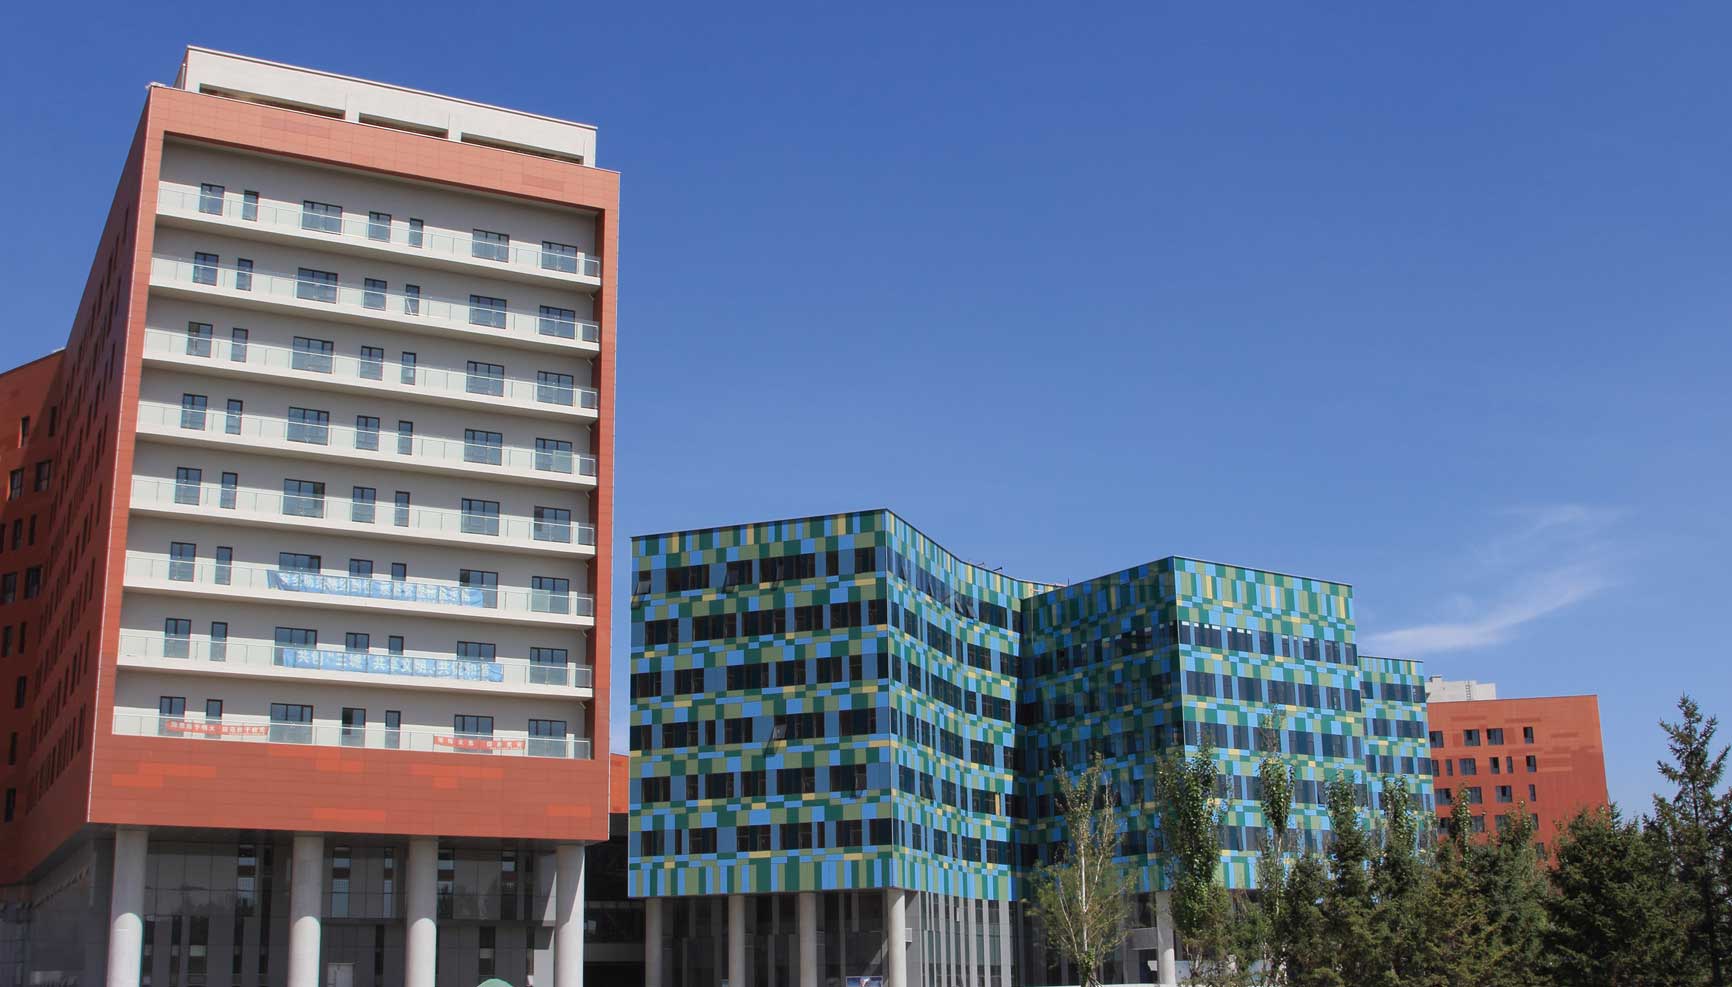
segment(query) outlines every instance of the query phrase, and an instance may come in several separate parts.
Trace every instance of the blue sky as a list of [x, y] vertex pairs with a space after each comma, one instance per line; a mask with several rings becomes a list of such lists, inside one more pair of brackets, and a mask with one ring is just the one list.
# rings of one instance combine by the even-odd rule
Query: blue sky
[[1425, 659], [1429, 672], [1496, 681], [1505, 695], [1599, 694], [1613, 798], [1642, 810], [1664, 748], [1656, 723], [1683, 689], [1732, 718], [1732, 657], [1721, 629], [1729, 614], [1732, 320], [1732, 85], [1723, 62], [1732, 9], [1722, 4], [1452, 5], [1419, 9], [1305, 9], [1287, 5], [516, 5], [487, 9], [432, 0], [409, 17], [361, 4], [244, 5], [174, 16], [140, 5], [27, 5], [10, 15], [0, 176], [12, 192], [3, 266], [13, 287], [0, 361], [20, 363], [62, 342], [148, 80], [171, 81], [182, 45], [196, 43], [597, 123], [600, 165], [623, 172], [617, 516], [620, 534], [889, 505], [960, 553], [1033, 579], [1076, 580], [1171, 553], [1351, 581], [1366, 646]]

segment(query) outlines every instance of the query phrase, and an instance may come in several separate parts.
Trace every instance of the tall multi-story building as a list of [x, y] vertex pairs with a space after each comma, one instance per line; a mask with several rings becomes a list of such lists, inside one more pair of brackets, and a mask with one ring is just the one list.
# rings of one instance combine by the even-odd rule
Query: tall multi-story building
[[608, 839], [607, 660], [618, 175], [595, 167], [595, 130], [587, 125], [191, 47], [172, 86], [151, 86], [65, 351], [0, 378], [13, 483], [2, 517], [12, 533], [0, 558], [0, 667], [7, 668], [5, 818], [0, 831], [0, 976], [10, 983], [99, 983], [120, 987], [454, 987], [493, 977], [574, 987], [582, 982], [585, 845]]
[[1223, 873], [1228, 888], [1251, 889], [1262, 828], [1257, 771], [1261, 730], [1271, 727], [1298, 774], [1294, 819], [1301, 840], [1316, 848], [1326, 840], [1325, 782], [1346, 777], [1373, 806], [1387, 777], [1398, 777], [1430, 811], [1423, 691], [1418, 663], [1358, 656], [1348, 585], [1173, 557], [1063, 588], [1011, 578], [956, 557], [893, 513], [882, 510], [643, 536], [635, 539], [631, 688], [632, 805], [630, 893], [645, 899], [646, 982], [657, 987], [729, 982], [806, 987], [851, 976], [884, 976], [890, 987], [957, 983], [1000, 985], [1051, 982], [1066, 975], [1021, 904], [1030, 867], [1049, 860], [1062, 832], [1048, 766], [1105, 758], [1125, 826], [1124, 855], [1138, 875], [1138, 917], [1113, 976], [1174, 982], [1174, 950], [1155, 810], [1154, 765], [1161, 752], [1214, 747], [1224, 776]]
[[1467, 802], [1474, 832], [1485, 840], [1509, 826], [1514, 813], [1525, 811], [1536, 825], [1536, 837], [1543, 850], [1555, 845], [1558, 828], [1581, 811], [1609, 804], [1597, 696], [1575, 696], [1456, 701], [1432, 699], [1428, 710], [1430, 751], [1440, 819], [1449, 820], [1457, 800]]

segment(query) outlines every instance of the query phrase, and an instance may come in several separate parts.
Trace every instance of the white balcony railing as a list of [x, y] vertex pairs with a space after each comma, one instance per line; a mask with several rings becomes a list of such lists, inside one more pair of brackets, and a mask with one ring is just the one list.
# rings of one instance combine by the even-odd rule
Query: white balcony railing
[[189, 589], [227, 591], [338, 602], [355, 601], [378, 606], [410, 605], [435, 608], [444, 613], [557, 618], [593, 618], [594, 597], [566, 590], [468, 585], [439, 580], [402, 579], [291, 570], [253, 563], [220, 563], [211, 559], [179, 560], [158, 554], [127, 551], [124, 576], [128, 585], [144, 584], [171, 587], [182, 583]]
[[442, 680], [449, 682], [493, 684], [509, 687], [593, 688], [593, 668], [569, 663], [541, 663], [511, 658], [480, 660], [363, 652], [318, 647], [282, 646], [260, 641], [223, 641], [170, 637], [162, 633], [121, 632], [119, 658], [155, 661], [185, 662], [189, 668], [201, 665], [221, 666], [223, 670], [235, 669], [272, 668], [314, 676], [324, 675]]
[[560, 551], [571, 545], [580, 548], [595, 546], [595, 525], [554, 518], [540, 519], [518, 515], [497, 515], [427, 507], [404, 507], [337, 496], [290, 495], [253, 488], [226, 488], [206, 482], [192, 483], [157, 477], [135, 476], [132, 485], [132, 506], [141, 509], [193, 514], [208, 518], [232, 517], [258, 522], [278, 522], [347, 532], [357, 529], [382, 533], [432, 537], [480, 545], [496, 541], [513, 547]]
[[151, 283], [195, 290], [234, 294], [237, 299], [261, 300], [302, 310], [329, 311], [337, 314], [418, 327], [439, 327], [500, 338], [559, 344], [579, 341], [592, 347], [599, 342], [599, 324], [563, 314], [534, 314], [474, 304], [459, 300], [301, 278], [299, 274], [236, 270], [224, 264], [210, 265], [183, 258], [152, 256]]
[[237, 342], [207, 334], [152, 328], [145, 330], [145, 357], [226, 369], [242, 368], [303, 379], [322, 374], [334, 381], [372, 389], [423, 394], [483, 402], [555, 410], [565, 408], [593, 411], [598, 408], [598, 391], [563, 379], [531, 380], [385, 362], [382, 351], [377, 359], [301, 350], [253, 342]]
[[113, 734], [125, 736], [156, 736], [187, 740], [290, 744], [314, 746], [500, 756], [516, 756], [591, 759], [594, 747], [587, 737], [534, 737], [518, 734], [478, 735], [420, 727], [387, 728], [376, 724], [354, 727], [333, 723], [285, 723], [254, 715], [225, 715], [219, 719], [115, 711]]
[[138, 404], [137, 420], [140, 431], [163, 435], [187, 434], [249, 446], [264, 444], [317, 454], [321, 449], [381, 462], [433, 468], [471, 469], [553, 479], [565, 476], [591, 478], [596, 475], [596, 457], [553, 446], [530, 448], [363, 429], [328, 422], [304, 421], [194, 407], [176, 407], [149, 401]]
[[333, 237], [347, 243], [451, 261], [503, 267], [522, 273], [599, 281], [602, 265], [599, 257], [569, 250], [525, 243], [500, 243], [445, 229], [412, 227], [405, 217], [376, 222], [367, 214], [346, 212], [339, 216], [308, 212], [301, 206], [264, 201], [248, 203], [239, 194], [208, 195], [196, 190], [164, 184], [159, 189], [158, 210], [163, 213], [197, 219], [207, 218], [237, 222], [285, 233]]

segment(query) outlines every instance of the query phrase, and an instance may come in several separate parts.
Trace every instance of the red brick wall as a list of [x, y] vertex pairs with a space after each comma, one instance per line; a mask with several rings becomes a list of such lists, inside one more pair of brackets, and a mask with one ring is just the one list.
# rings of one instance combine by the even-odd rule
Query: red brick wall
[[[1608, 798], [1597, 696], [1579, 696], [1430, 703], [1428, 710], [1430, 730], [1443, 733], [1444, 746], [1432, 748], [1432, 758], [1438, 762], [1434, 785], [1458, 795], [1463, 787], [1476, 784], [1483, 790], [1484, 804], [1472, 807], [1475, 815], [1487, 815], [1486, 838], [1495, 832], [1495, 815], [1516, 810], [1515, 806], [1496, 803], [1496, 785], [1511, 785], [1517, 803], [1527, 801], [1527, 811], [1540, 817], [1537, 838], [1549, 847], [1555, 843], [1557, 827], [1582, 809], [1606, 805]], [[1457, 762], [1454, 777], [1445, 772], [1444, 763], [1470, 757], [1477, 759], [1478, 775], [1463, 778]], [[1492, 775], [1487, 761], [1494, 756], [1512, 759], [1515, 772]], [[1504, 745], [1494, 747], [1486, 742], [1487, 730], [1500, 727], [1504, 730]], [[1481, 746], [1463, 746], [1463, 730], [1480, 730]], [[1530, 773], [1523, 767], [1526, 755], [1537, 757], [1537, 771]], [[1529, 745], [1523, 741], [1523, 727], [1533, 727], [1535, 742]], [[1448, 819], [1452, 807], [1439, 804], [1439, 817]], [[1528, 801], [1528, 786], [1534, 785], [1538, 799]]]
[[[618, 175], [603, 170], [156, 86], [151, 89], [59, 372], [40, 400], [63, 404], [61, 434], [77, 444], [75, 476], [57, 466], [57, 520], [42, 552], [56, 560], [42, 646], [57, 649], [82, 670], [54, 730], [84, 713], [82, 743], [74, 761], [27, 806], [21, 784], [17, 819], [0, 843], [0, 882], [18, 880], [84, 823], [160, 825], [604, 841], [608, 836], [611, 577]], [[597, 609], [590, 651], [595, 665], [595, 696], [587, 718], [595, 759], [477, 758], [395, 752], [193, 743], [175, 739], [113, 736], [110, 731], [135, 423], [159, 168], [164, 139], [171, 136], [243, 147], [346, 167], [595, 210], [603, 283], [595, 305], [602, 346], [594, 368], [600, 406], [592, 450], [598, 461], [596, 557], [591, 574]], [[32, 751], [33, 761], [45, 757], [53, 736]]]

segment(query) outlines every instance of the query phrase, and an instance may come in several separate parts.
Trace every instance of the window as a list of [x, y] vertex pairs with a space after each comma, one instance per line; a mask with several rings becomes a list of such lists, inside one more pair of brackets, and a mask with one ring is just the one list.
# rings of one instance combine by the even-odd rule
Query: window
[[376, 489], [371, 487], [354, 486], [352, 490], [351, 499], [351, 522], [372, 524], [375, 519], [376, 495]]
[[1536, 785], [1530, 783], [1528, 786], [1528, 802], [1537, 802], [1537, 789]]
[[411, 218], [407, 220], [408, 226], [408, 246], [415, 248], [423, 247], [424, 224], [421, 219]]
[[1524, 764], [1526, 772], [1537, 772], [1537, 757], [1534, 755], [1526, 755], [1524, 759]]
[[[226, 648], [228, 637], [228, 624], [224, 622], [213, 621], [210, 626], [210, 649], [209, 660], [216, 662], [226, 661]], [[220, 718], [220, 701], [219, 708], [218, 718]]]
[[538, 438], [535, 441], [534, 468], [538, 470], [565, 473], [573, 473], [572, 443], [568, 441]]
[[502, 434], [497, 432], [473, 429], [466, 429], [464, 456], [466, 462], [498, 465], [502, 464]]
[[201, 214], [205, 214], [221, 216], [223, 212], [225, 189], [222, 185], [207, 183], [201, 183], [198, 209]]
[[275, 663], [279, 665], [293, 664], [292, 660], [288, 652], [295, 651], [317, 649], [317, 630], [312, 629], [285, 627], [275, 627], [274, 638], [276, 648], [274, 658]]
[[196, 284], [215, 286], [218, 282], [218, 275], [219, 255], [205, 252], [195, 252], [192, 273], [192, 281]]
[[504, 262], [510, 261], [510, 240], [507, 234], [476, 229], [472, 233], [472, 256], [476, 258]]
[[221, 487], [219, 497], [219, 508], [233, 510], [236, 506], [236, 500], [238, 489], [238, 474], [231, 472], [224, 472], [221, 476]]
[[576, 314], [575, 310], [543, 305], [539, 309], [538, 330], [539, 334], [566, 339], [574, 339], [576, 335]]
[[249, 334], [247, 329], [236, 327], [231, 330], [231, 341], [230, 358], [232, 362], [244, 363], [247, 359]]
[[396, 710], [386, 710], [385, 715], [385, 748], [394, 749], [400, 747], [401, 725], [401, 712]]
[[1513, 802], [1513, 791], [1512, 786], [1503, 785], [1496, 787], [1496, 801], [1500, 803], [1509, 803]]
[[223, 701], [218, 699], [207, 699], [205, 705], [205, 719], [208, 721], [221, 721], [223, 714]]
[[468, 534], [478, 534], [494, 536], [499, 535], [499, 524], [500, 506], [498, 501], [463, 498], [461, 502], [461, 532]]
[[579, 252], [575, 246], [549, 241], [542, 241], [541, 267], [546, 270], [552, 270], [567, 273], [577, 273]]
[[322, 518], [325, 514], [325, 484], [321, 481], [314, 481], [295, 479], [284, 479], [283, 484], [283, 502], [282, 513], [287, 516]]
[[202, 472], [199, 468], [177, 467], [175, 480], [174, 503], [185, 505], [198, 505], [200, 501], [200, 488], [202, 480]]
[[392, 221], [392, 214], [374, 211], [370, 211], [368, 222], [368, 239], [383, 241], [389, 241]]
[[1435, 749], [1444, 747], [1444, 736], [1442, 731], [1429, 731], [1429, 745]]
[[467, 361], [466, 393], [500, 396], [504, 395], [504, 365], [472, 361]]
[[278, 569], [285, 572], [319, 573], [322, 568], [322, 558], [318, 555], [303, 553], [279, 552]]
[[[183, 394], [181, 402], [181, 425], [182, 429], [203, 430], [206, 424], [207, 396], [195, 394]], [[18, 486], [22, 490], [22, 470], [14, 472], [19, 479]]]
[[186, 354], [201, 357], [209, 357], [212, 352], [212, 338], [213, 332], [211, 324], [195, 322], [189, 322], [186, 332], [186, 343], [185, 350]]
[[399, 377], [400, 383], [413, 386], [417, 383], [417, 353], [409, 351], [403, 351], [400, 355], [400, 373]]
[[181, 542], [171, 542], [169, 555], [168, 578], [175, 581], [193, 581], [197, 546], [193, 543]]
[[[41, 589], [43, 568], [40, 564], [26, 569], [25, 576], [23, 597], [27, 600], [32, 599], [39, 595]], [[23, 634], [20, 638], [20, 647], [23, 648]]]
[[333, 341], [299, 336], [294, 336], [292, 344], [291, 365], [293, 369], [327, 374], [331, 373], [333, 364], [332, 356], [334, 347]]
[[1489, 745], [1500, 746], [1504, 744], [1504, 730], [1501, 728], [1488, 728], [1486, 731], [1486, 740]]
[[[11, 471], [9, 475], [9, 499], [15, 499], [21, 497], [24, 491], [24, 471], [21, 467]], [[183, 409], [183, 428], [184, 424], [185, 413]]]
[[544, 613], [565, 614], [571, 612], [570, 580], [566, 578], [539, 576], [531, 576], [531, 609], [535, 612]]
[[214, 582], [221, 585], [229, 585], [232, 580], [233, 548], [229, 546], [217, 546], [214, 555], [215, 563], [213, 569]]
[[480, 605], [491, 608], [497, 606], [497, 596], [498, 576], [497, 572], [480, 570], [461, 569], [459, 573], [459, 586], [479, 590]]
[[538, 402], [567, 406], [574, 405], [575, 380], [574, 375], [547, 371], [538, 371], [537, 378], [536, 398]]
[[238, 258], [235, 262], [235, 289], [242, 291], [252, 291], [254, 266], [252, 259]]
[[531, 718], [528, 722], [528, 740], [525, 752], [531, 756], [567, 757], [567, 740], [568, 726], [565, 720]]
[[360, 379], [377, 380], [383, 380], [384, 349], [378, 347], [361, 346], [357, 372]]
[[388, 636], [387, 653], [393, 655], [402, 656], [404, 647], [404, 640], [402, 636], [398, 635]]
[[279, 703], [272, 702], [270, 706], [270, 741], [281, 743], [313, 743], [314, 708], [310, 705]]
[[361, 450], [377, 450], [379, 446], [379, 434], [380, 422], [377, 417], [364, 415], [356, 416], [354, 443], [355, 448]]
[[453, 728], [454, 732], [461, 735], [492, 737], [494, 730], [493, 717], [482, 715], [455, 714], [453, 718]]
[[471, 294], [469, 301], [469, 322], [474, 325], [503, 329], [506, 325], [507, 301], [503, 298]]
[[298, 268], [296, 295], [301, 299], [334, 304], [338, 299], [338, 275], [334, 272], [321, 271], [307, 268]]
[[388, 285], [384, 279], [364, 278], [363, 307], [368, 309], [381, 311], [385, 310]]
[[396, 491], [394, 501], [394, 526], [408, 526], [410, 518], [411, 497], [408, 491]]
[[164, 657], [181, 659], [190, 658], [191, 620], [182, 618], [167, 618], [164, 622]]
[[716, 852], [717, 841], [715, 827], [696, 828], [689, 831], [688, 847], [691, 854], [712, 854]]
[[1460, 775], [1465, 776], [1473, 776], [1477, 774], [1477, 761], [1473, 758], [1463, 758], [1459, 760]]
[[1523, 741], [1527, 744], [1531, 744], [1535, 742], [1535, 734], [1533, 726], [1525, 726], [1523, 729]]
[[404, 284], [403, 289], [403, 314], [418, 317], [420, 308], [420, 286], [413, 284]]
[[225, 434], [236, 435], [241, 434], [241, 428], [243, 413], [243, 402], [238, 399], [229, 399], [226, 404], [225, 423]]
[[[407, 567], [406, 563], [398, 562], [391, 563], [391, 580], [400, 582], [407, 578]], [[399, 648], [400, 653], [401, 638], [396, 638]]]
[[259, 201], [259, 193], [252, 190], [244, 190], [243, 195], [243, 204], [241, 218], [249, 222], [257, 220]]
[[1463, 746], [1474, 747], [1480, 746], [1481, 740], [1480, 731], [1476, 729], [1463, 730]]
[[551, 684], [564, 685], [569, 684], [567, 667], [569, 662], [569, 651], [563, 648], [532, 646], [530, 650], [530, 658], [529, 679], [532, 684]]
[[571, 511], [564, 509], [536, 506], [534, 510], [532, 531], [534, 540], [550, 542], [571, 543]]
[[342, 230], [342, 207], [338, 205], [305, 200], [303, 204], [302, 225], [303, 230], [340, 234]]
[[867, 766], [863, 764], [832, 766], [829, 770], [830, 791], [840, 793], [857, 793], [866, 789], [867, 779]]
[[321, 410], [291, 407], [288, 413], [287, 436], [288, 441], [322, 445], [327, 445], [329, 437], [329, 412]]

